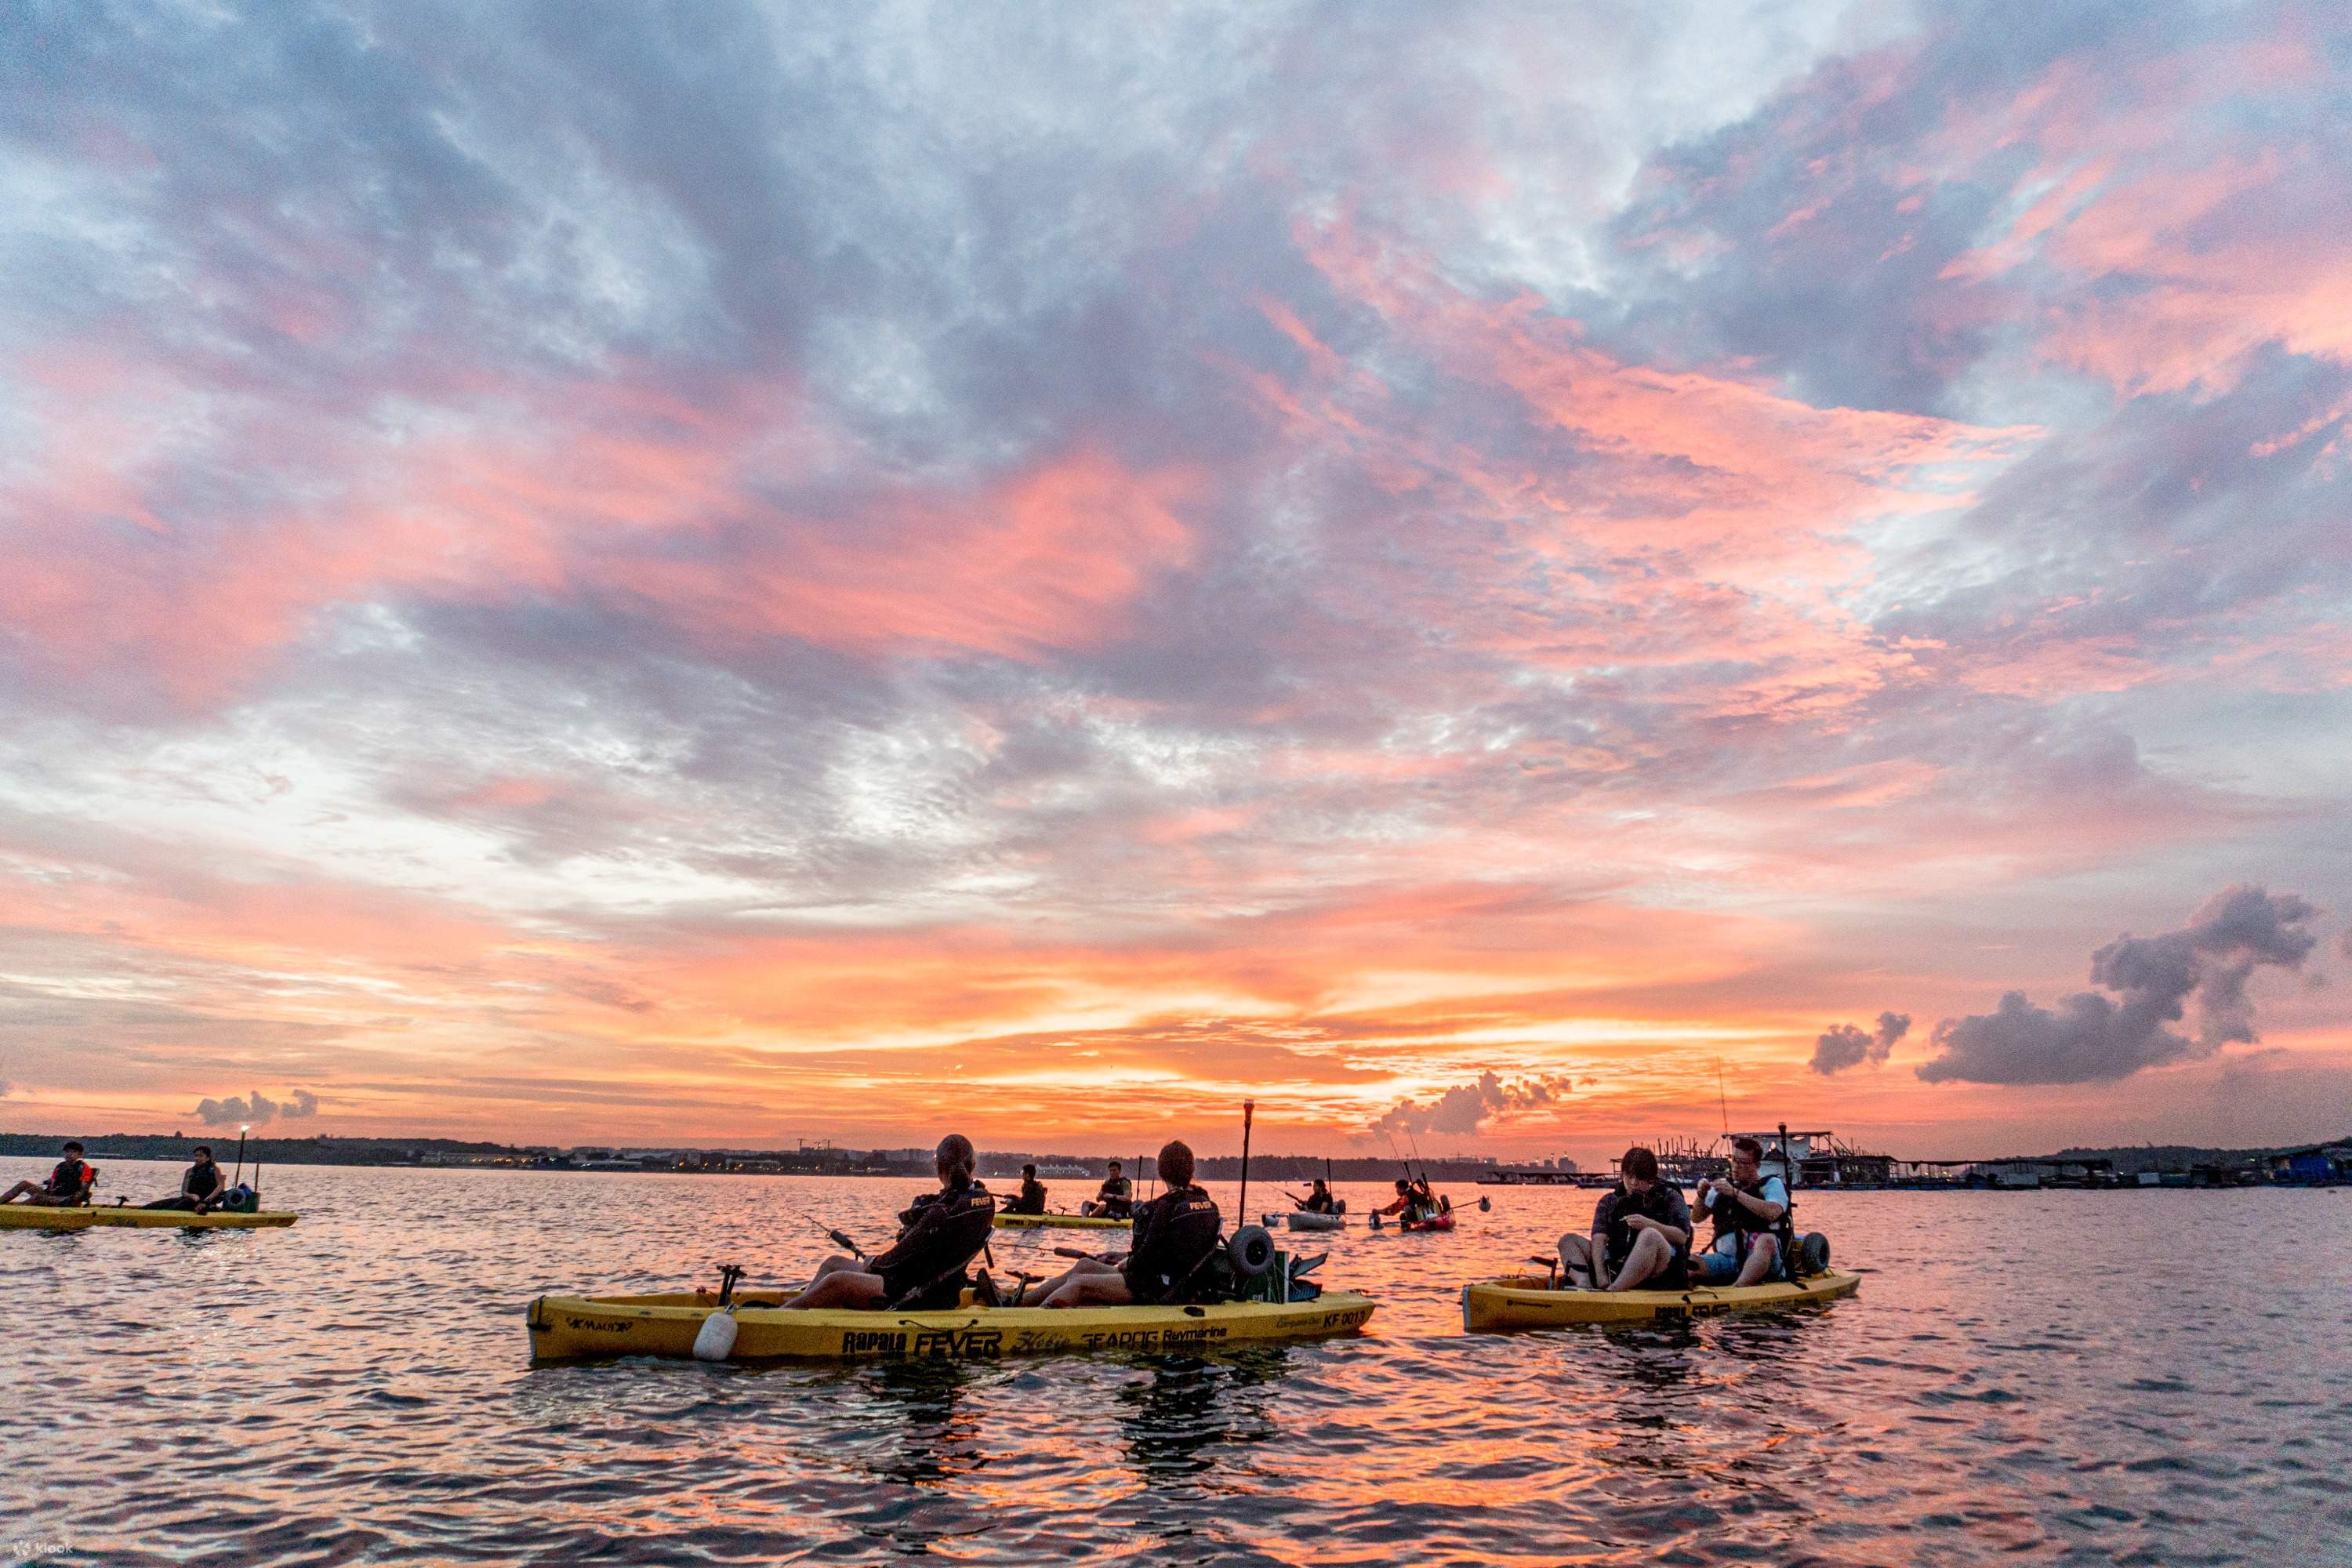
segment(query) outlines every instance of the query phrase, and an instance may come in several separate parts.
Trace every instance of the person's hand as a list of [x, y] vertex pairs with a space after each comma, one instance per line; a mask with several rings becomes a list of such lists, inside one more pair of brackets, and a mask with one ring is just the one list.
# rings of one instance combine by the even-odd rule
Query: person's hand
[[1636, 1215], [1629, 1217], [1626, 1222], [1630, 1229], [1638, 1231], [1651, 1229], [1656, 1223], [1647, 1216]]

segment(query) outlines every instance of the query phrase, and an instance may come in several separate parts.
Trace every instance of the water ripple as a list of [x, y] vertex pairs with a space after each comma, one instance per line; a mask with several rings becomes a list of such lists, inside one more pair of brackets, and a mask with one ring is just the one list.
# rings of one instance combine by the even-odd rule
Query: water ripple
[[[1382, 1301], [1368, 1337], [1199, 1358], [1098, 1358], [998, 1365], [711, 1366], [641, 1363], [531, 1367], [520, 1312], [542, 1289], [669, 1288], [729, 1256], [772, 1280], [803, 1272], [826, 1246], [812, 1218], [877, 1237], [913, 1188], [885, 1182], [281, 1170], [271, 1195], [306, 1211], [291, 1232], [0, 1234], [0, 1270], [12, 1305], [79, 1331], [10, 1341], [10, 1460], [0, 1484], [0, 1565], [196, 1564], [268, 1568], [390, 1561], [494, 1564], [849, 1563], [916, 1554], [954, 1563], [2347, 1563], [2352, 1530], [2352, 1248], [2303, 1245], [2344, 1211], [2337, 1194], [1819, 1194], [1807, 1215], [1870, 1270], [1861, 1295], [1824, 1311], [1620, 1332], [1469, 1338], [1458, 1331], [1460, 1281], [1508, 1268], [1589, 1215], [1590, 1194], [1510, 1190], [1454, 1237], [1334, 1235], [1325, 1275]], [[2147, 1263], [2192, 1232], [2232, 1268], [2142, 1283]], [[1046, 1239], [1001, 1240], [1000, 1267], [1053, 1267]], [[1998, 1258], [1955, 1251], [1999, 1229]]]

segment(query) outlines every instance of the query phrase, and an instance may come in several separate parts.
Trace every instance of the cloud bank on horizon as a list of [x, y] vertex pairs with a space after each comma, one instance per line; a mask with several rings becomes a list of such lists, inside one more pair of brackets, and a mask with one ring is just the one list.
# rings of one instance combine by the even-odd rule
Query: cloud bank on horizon
[[[1713, 1121], [1717, 1092], [1929, 1152], [1993, 1138], [2306, 1136], [2352, 1079], [2344, 994], [2293, 982], [2350, 898], [2352, 460], [2352, 28], [2302, 5], [1847, 7], [1156, 5], [1023, 17], [950, 6], [453, 7], [354, 3], [277, 7], [28, 5], [0, 28], [0, 1048], [20, 1119], [171, 1118], [251, 1081], [317, 1084], [339, 1128], [672, 1139], [1213, 1126], [1252, 1089], [1303, 1141], [1493, 1083], [1577, 1082], [1573, 1097], [1463, 1126], [1549, 1148]], [[2274, 929], [2239, 942], [2228, 910], [2101, 954], [2092, 991], [2034, 1007], [2104, 936], [2260, 883]], [[1841, 1072], [1889, 1056], [1902, 1032], [1817, 1030], [1892, 1002], [1943, 1024], [1921, 1073]], [[2273, 1056], [2240, 1059], [2258, 991]]]

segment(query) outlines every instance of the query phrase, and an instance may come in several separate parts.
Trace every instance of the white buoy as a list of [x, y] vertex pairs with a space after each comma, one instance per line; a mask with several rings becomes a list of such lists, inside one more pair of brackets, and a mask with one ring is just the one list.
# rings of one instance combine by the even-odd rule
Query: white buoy
[[730, 1357], [737, 1337], [738, 1324], [731, 1306], [713, 1312], [706, 1318], [698, 1333], [692, 1349], [695, 1359], [707, 1362], [724, 1362]]

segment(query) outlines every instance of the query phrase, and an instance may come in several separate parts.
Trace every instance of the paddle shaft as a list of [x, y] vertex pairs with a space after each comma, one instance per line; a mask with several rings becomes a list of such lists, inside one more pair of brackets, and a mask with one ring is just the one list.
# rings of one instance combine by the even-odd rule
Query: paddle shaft
[[1237, 1205], [1237, 1215], [1244, 1221], [1248, 1213], [1246, 1202], [1252, 1127], [1254, 1117], [1254, 1101], [1245, 1100], [1244, 1103], [1244, 1134], [1241, 1173], [1240, 1196]]

